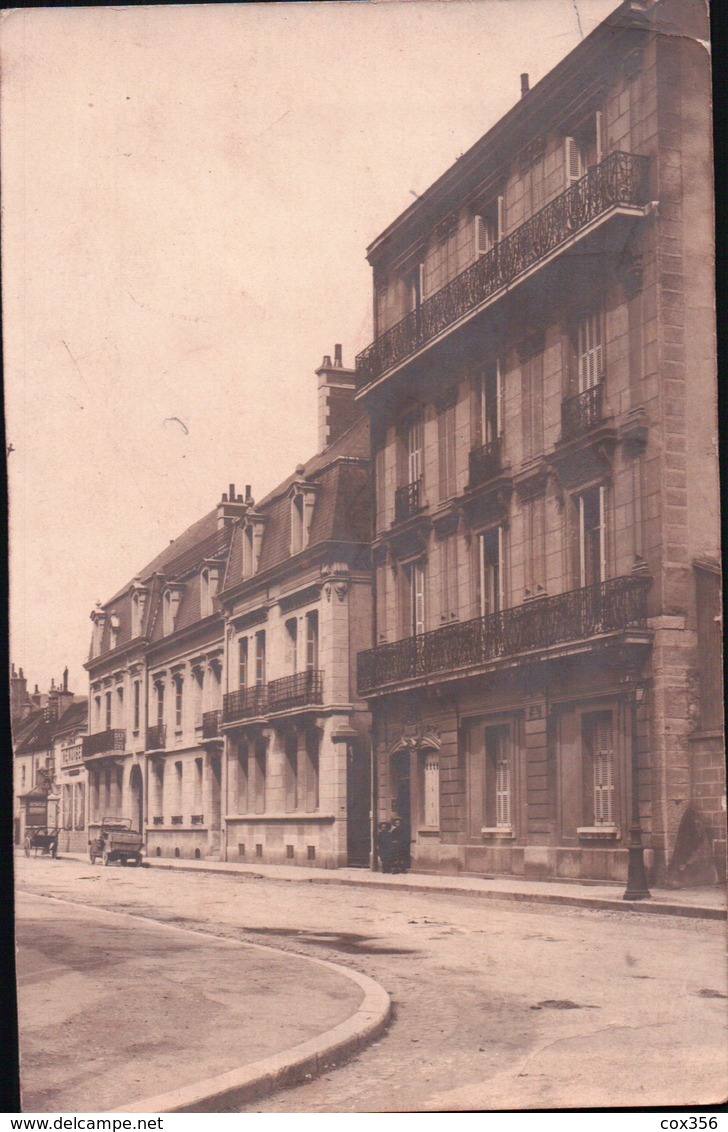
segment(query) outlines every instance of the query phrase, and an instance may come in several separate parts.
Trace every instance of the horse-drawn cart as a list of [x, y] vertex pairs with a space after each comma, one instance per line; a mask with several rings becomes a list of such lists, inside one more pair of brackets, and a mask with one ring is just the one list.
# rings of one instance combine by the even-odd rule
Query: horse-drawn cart
[[27, 857], [31, 857], [31, 851], [36, 857], [39, 851], [43, 854], [47, 854], [54, 858], [57, 854], [60, 827], [37, 826], [28, 829], [24, 840], [24, 850]]

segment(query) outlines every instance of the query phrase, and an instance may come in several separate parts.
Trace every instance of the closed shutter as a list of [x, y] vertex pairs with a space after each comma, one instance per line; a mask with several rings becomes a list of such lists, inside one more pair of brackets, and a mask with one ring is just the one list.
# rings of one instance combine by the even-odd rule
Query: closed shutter
[[439, 753], [427, 751], [424, 756], [424, 791], [424, 826], [431, 829], [439, 829], [440, 818], [439, 805]]
[[495, 791], [496, 813], [496, 827], [511, 827], [511, 770], [507, 734], [501, 733], [498, 738], [498, 746], [496, 760]]
[[599, 312], [594, 312], [579, 321], [578, 330], [578, 348], [579, 392], [583, 392], [597, 384], [603, 376], [603, 348], [601, 326], [601, 316]]
[[413, 630], [415, 634], [420, 634], [425, 632], [425, 569], [423, 563], [416, 563], [412, 569], [413, 571], [412, 586], [413, 590]]
[[583, 166], [581, 149], [576, 140], [571, 137], [566, 137], [564, 141], [565, 153], [565, 173], [566, 187], [581, 179], [583, 172]]
[[614, 825], [614, 783], [613, 778], [614, 764], [612, 725], [611, 716], [595, 720], [593, 732], [594, 801], [594, 825]]
[[441, 410], [438, 416], [439, 491], [441, 500], [450, 499], [456, 492], [456, 437], [455, 404]]

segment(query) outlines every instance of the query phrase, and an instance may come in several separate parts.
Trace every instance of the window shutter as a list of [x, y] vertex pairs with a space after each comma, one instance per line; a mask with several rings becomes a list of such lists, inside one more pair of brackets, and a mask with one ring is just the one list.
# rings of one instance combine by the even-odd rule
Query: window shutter
[[503, 433], [503, 378], [501, 360], [497, 358], [496, 365], [496, 408], [497, 430], [497, 436], [501, 437]]
[[419, 563], [414, 566], [414, 630], [415, 634], [425, 633], [425, 575], [424, 566]]
[[607, 542], [606, 519], [606, 486], [602, 484], [599, 488], [599, 542], [600, 564], [600, 581], [605, 581], [607, 577]]
[[497, 576], [495, 589], [498, 605], [497, 611], [499, 612], [504, 609], [505, 604], [504, 581], [504, 530], [502, 526], [497, 527]]
[[579, 548], [579, 583], [582, 588], [586, 586], [586, 541], [585, 522], [584, 499], [583, 495], [578, 496], [578, 526]]
[[612, 723], [610, 718], [596, 719], [593, 734], [594, 796], [594, 825], [614, 824], [614, 801]]
[[505, 215], [504, 196], [500, 195], [497, 198], [497, 239], [499, 243], [504, 238], [505, 230]]
[[426, 751], [424, 757], [424, 823], [427, 828], [439, 829], [439, 755], [435, 752]]
[[507, 737], [504, 733], [498, 736], [495, 782], [496, 818], [496, 827], [511, 826], [511, 787], [510, 764]]
[[564, 139], [565, 149], [565, 161], [566, 183], [567, 187], [572, 184], [581, 179], [582, 173], [582, 159], [581, 150], [576, 140], [572, 137], [567, 137]]
[[595, 125], [596, 147], [596, 163], [599, 164], [603, 161], [603, 115], [602, 111], [598, 110], [595, 113]]
[[491, 242], [489, 238], [489, 234], [487, 222], [483, 217], [476, 215], [474, 218], [475, 244], [475, 256], [478, 258], [486, 253], [490, 250]]
[[448, 423], [447, 419], [448, 415], [447, 408], [438, 413], [438, 433], [439, 495], [441, 500], [448, 499], [448, 446], [447, 431]]

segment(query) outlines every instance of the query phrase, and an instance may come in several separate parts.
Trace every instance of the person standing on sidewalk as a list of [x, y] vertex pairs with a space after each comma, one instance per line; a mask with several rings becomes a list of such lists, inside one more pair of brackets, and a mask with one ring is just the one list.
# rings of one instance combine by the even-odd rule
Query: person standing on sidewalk
[[390, 822], [386, 821], [382, 821], [378, 824], [377, 835], [377, 850], [381, 863], [383, 873], [391, 873], [393, 869], [394, 857], [396, 849], [392, 835]]
[[409, 851], [409, 839], [407, 831], [400, 817], [398, 817], [392, 821], [390, 836], [392, 844], [393, 865], [392, 871], [396, 873], [405, 873], [408, 869], [410, 864]]

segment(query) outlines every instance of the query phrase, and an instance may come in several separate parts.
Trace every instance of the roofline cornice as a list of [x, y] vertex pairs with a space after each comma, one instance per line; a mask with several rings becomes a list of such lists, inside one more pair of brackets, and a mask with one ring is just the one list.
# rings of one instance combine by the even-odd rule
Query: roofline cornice
[[327, 540], [308, 548], [261, 573], [256, 574], [237, 583], [217, 595], [218, 599], [226, 610], [231, 604], [247, 593], [253, 594], [257, 589], [265, 587], [289, 574], [320, 563], [328, 557], [346, 557], [362, 549], [370, 550], [370, 543], [366, 541]]

